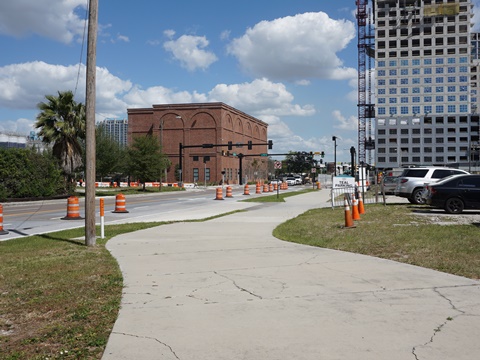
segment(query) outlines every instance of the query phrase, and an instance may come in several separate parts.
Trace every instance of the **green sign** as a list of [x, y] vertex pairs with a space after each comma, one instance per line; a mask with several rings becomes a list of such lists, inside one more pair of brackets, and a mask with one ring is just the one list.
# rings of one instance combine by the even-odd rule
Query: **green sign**
[[266, 153], [262, 153], [259, 155], [263, 157], [264, 155], [265, 157], [269, 155]]

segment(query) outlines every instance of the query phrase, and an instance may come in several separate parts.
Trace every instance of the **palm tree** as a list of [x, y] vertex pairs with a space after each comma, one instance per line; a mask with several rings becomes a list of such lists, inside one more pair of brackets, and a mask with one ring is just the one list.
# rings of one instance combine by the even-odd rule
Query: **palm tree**
[[58, 96], [48, 95], [44, 96], [49, 102], [41, 102], [37, 106], [40, 111], [36, 118], [35, 128], [40, 129], [39, 133], [44, 143], [53, 144], [52, 150], [54, 155], [59, 161], [61, 167], [66, 175], [71, 178], [77, 168], [82, 165], [82, 151], [81, 140], [85, 138], [85, 126], [86, 122], [85, 107], [82, 103], [77, 103], [74, 99], [74, 95], [72, 91], [58, 92]]

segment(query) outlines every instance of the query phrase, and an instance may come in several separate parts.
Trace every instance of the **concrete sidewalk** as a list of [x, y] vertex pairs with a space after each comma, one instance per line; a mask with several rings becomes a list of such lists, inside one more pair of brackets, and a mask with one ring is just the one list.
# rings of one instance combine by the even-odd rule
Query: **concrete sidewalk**
[[[263, 360], [376, 359], [469, 360], [478, 358], [480, 351], [480, 282], [431, 270], [366, 256], [284, 242], [273, 237], [271, 232], [277, 225], [310, 209], [326, 206], [330, 191], [324, 190], [287, 198], [285, 203], [250, 205], [248, 210], [205, 222], [177, 223], [118, 236], [108, 242], [107, 247], [117, 259], [123, 272], [125, 286], [120, 313], [102, 359], [182, 359], [234, 359]], [[232, 201], [221, 205], [233, 209], [239, 205]]]

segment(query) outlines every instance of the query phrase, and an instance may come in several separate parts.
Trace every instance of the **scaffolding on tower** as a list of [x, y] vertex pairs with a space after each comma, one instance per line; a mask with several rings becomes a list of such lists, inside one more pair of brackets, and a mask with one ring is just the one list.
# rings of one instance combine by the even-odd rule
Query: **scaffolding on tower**
[[[357, 10], [356, 19], [357, 17], [358, 57], [358, 150], [358, 164], [362, 167], [372, 162], [371, 155], [371, 151], [375, 149], [375, 143], [371, 136], [372, 126], [371, 122], [375, 115], [374, 106], [371, 101], [372, 88], [371, 77], [372, 69], [371, 60], [374, 56], [374, 37], [372, 34], [372, 20], [368, 12], [368, 0], [356, 0]], [[367, 162], [367, 150], [369, 155]]]

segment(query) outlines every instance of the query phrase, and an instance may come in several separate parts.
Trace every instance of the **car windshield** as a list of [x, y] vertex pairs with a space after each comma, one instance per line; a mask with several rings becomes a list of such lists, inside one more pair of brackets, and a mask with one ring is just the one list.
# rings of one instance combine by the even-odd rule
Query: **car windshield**
[[384, 178], [384, 182], [387, 183], [392, 183], [397, 181], [397, 177], [392, 177], [388, 176]]
[[428, 172], [428, 169], [405, 169], [402, 175], [404, 177], [416, 177], [421, 178], [425, 177]]
[[444, 178], [435, 183], [435, 185], [441, 185], [454, 179], [460, 176], [462, 176], [465, 174], [454, 174], [456, 175], [451, 175]]

